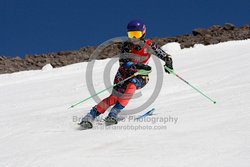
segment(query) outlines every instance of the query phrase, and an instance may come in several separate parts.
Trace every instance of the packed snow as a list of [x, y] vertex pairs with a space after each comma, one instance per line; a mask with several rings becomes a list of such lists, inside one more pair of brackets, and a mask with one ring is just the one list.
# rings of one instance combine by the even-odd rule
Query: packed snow
[[[140, 115], [155, 107], [155, 114], [142, 121], [135, 121], [127, 119], [112, 127], [106, 127], [102, 124], [96, 124], [93, 130], [78, 130], [77, 120], [88, 112], [90, 108], [97, 103], [92, 99], [68, 111], [69, 106], [81, 100], [90, 96], [85, 79], [87, 63], [85, 62], [54, 69], [48, 65], [44, 70], [29, 71], [0, 75], [0, 135], [0, 167], [34, 167], [103, 166], [115, 167], [132, 166], [142, 166], [146, 167], [163, 166], [178, 167], [182, 166], [193, 167], [211, 167], [234, 166], [249, 167], [250, 161], [250, 40], [234, 41], [206, 46], [196, 44], [193, 48], [183, 49], [176, 43], [163, 46], [165, 50], [172, 54], [176, 73], [200, 89], [210, 97], [216, 100], [217, 104], [212, 103], [176, 77], [168, 74], [163, 75], [163, 86], [157, 99], [145, 110], [134, 115]], [[149, 63], [153, 68], [148, 85], [140, 91], [142, 96], [131, 100], [127, 108], [133, 109], [145, 102], [152, 93], [157, 79], [153, 60]], [[103, 81], [103, 73], [106, 66], [112, 59], [96, 60], [93, 73], [94, 86], [97, 91], [105, 88]], [[110, 77], [112, 81], [118, 66], [117, 61], [111, 69]], [[108, 96], [110, 92], [101, 93], [100, 98]]]

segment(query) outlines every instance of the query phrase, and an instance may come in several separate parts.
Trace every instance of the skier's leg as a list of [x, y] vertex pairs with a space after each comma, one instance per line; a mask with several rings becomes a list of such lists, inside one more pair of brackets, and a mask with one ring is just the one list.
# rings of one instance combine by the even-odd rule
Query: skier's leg
[[109, 107], [114, 105], [117, 101], [118, 98], [115, 96], [111, 94], [110, 96], [102, 100], [100, 103], [95, 106], [95, 109], [101, 114], [105, 112]]
[[125, 106], [122, 106], [119, 102], [116, 102], [115, 106], [114, 104], [114, 108], [113, 106], [109, 114], [107, 115], [110, 117], [116, 118], [117, 116], [124, 107]]
[[110, 95], [110, 96], [104, 99], [98, 104], [92, 108], [88, 114], [84, 117], [82, 118], [85, 119], [85, 117], [89, 120], [93, 120], [98, 116], [106, 111], [107, 109], [108, 108], [116, 103], [117, 99], [117, 97], [113, 95]]
[[136, 90], [136, 85], [133, 83], [129, 83], [127, 86], [125, 91], [123, 95], [119, 98], [118, 97], [118, 102], [123, 106], [125, 107], [128, 103], [130, 99], [131, 99], [133, 95]]
[[109, 116], [114, 117], [116, 117], [122, 109], [126, 106], [136, 90], [136, 85], [133, 83], [129, 83], [127, 86], [123, 95], [117, 99], [117, 101], [115, 105], [111, 110], [109, 114]]
[[128, 103], [130, 99], [131, 99], [133, 95], [136, 90], [136, 87], [134, 83], [129, 83], [127, 86], [125, 91], [123, 95], [119, 98], [118, 99], [116, 103], [112, 109], [111, 110], [108, 116], [105, 120], [111, 124], [117, 124], [117, 116], [121, 111]]
[[82, 123], [87, 122], [93, 122], [93, 121], [96, 117], [100, 115], [100, 113], [95, 109], [97, 108], [93, 107], [88, 114], [81, 118], [81, 120], [79, 124], [81, 125]]
[[112, 95], [111, 95], [110, 96], [102, 100], [101, 102], [91, 109], [89, 113], [82, 118], [79, 124], [85, 126], [87, 123], [87, 128], [92, 127], [91, 121], [92, 123], [94, 119], [101, 114], [105, 112], [107, 108], [113, 105], [114, 105], [117, 100], [117, 97]]

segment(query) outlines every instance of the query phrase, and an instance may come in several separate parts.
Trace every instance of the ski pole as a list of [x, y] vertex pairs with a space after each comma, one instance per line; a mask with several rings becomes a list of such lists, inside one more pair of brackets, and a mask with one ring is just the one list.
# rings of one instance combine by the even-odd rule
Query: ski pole
[[171, 69], [166, 66], [164, 66], [165, 69], [180, 79], [190, 86], [195, 90], [205, 97], [209, 100], [213, 102], [215, 105], [216, 103], [216, 101], [212, 99], [205, 94], [197, 88], [181, 77], [177, 74]]
[[145, 75], [146, 72], [147, 74], [147, 72], [143, 70], [139, 70], [139, 71], [135, 73], [127, 78], [115, 84], [111, 85], [111, 86], [100, 91], [95, 94], [90, 96], [91, 97], [86, 98], [83, 100], [75, 104], [71, 105], [68, 109], [72, 108], [92, 98], [95, 96], [96, 96], [107, 90], [116, 86], [117, 85], [121, 84], [121, 83], [126, 81], [138, 75]]

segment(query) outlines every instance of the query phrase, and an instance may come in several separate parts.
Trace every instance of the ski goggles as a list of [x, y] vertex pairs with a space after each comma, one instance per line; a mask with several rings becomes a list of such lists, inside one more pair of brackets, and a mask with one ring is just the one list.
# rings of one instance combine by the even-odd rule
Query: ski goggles
[[128, 37], [130, 38], [134, 38], [138, 39], [142, 37], [143, 35], [142, 31], [128, 31]]

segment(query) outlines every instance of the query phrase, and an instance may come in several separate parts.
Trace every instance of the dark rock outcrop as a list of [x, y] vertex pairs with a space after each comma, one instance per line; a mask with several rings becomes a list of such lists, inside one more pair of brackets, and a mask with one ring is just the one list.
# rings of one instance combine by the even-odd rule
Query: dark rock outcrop
[[[53, 53], [37, 55], [29, 55], [23, 58], [17, 57], [13, 58], [9, 58], [4, 56], [0, 56], [0, 74], [9, 73], [26, 70], [33, 70], [40, 69], [46, 64], [50, 63], [54, 68], [76, 63], [81, 62], [88, 61], [91, 55], [97, 47], [95, 46], [89, 46], [76, 51], [62, 51], [57, 53]], [[163, 45], [170, 42], [177, 42], [181, 44], [181, 48], [186, 48], [194, 46], [196, 44], [202, 44], [207, 45], [234, 40], [242, 40], [250, 38], [250, 25], [245, 25], [238, 27], [230, 23], [226, 23], [224, 26], [216, 25], [211, 26], [207, 29], [201, 28], [194, 29], [191, 34], [179, 35], [175, 37], [157, 38], [153, 38], [152, 40], [160, 45]], [[103, 59], [107, 58], [112, 57], [118, 54], [121, 47], [121, 43], [115, 43], [107, 47], [100, 53], [97, 59]]]

